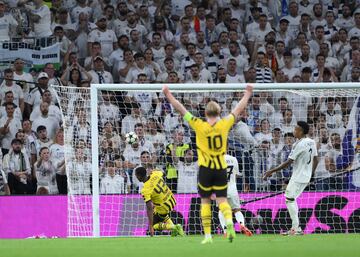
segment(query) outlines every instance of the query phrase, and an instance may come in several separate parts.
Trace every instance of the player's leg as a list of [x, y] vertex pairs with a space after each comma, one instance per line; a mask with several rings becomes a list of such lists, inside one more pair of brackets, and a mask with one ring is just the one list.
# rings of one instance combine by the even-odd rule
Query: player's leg
[[227, 228], [227, 237], [230, 241], [231, 243], [235, 236], [235, 232], [233, 223], [232, 218], [232, 211], [230, 206], [227, 200], [227, 174], [225, 170], [221, 171], [214, 171], [215, 176], [213, 181], [214, 185], [213, 184], [214, 191], [216, 195], [217, 203], [219, 207], [219, 209], [222, 213], [225, 219], [225, 223]]
[[296, 202], [297, 197], [301, 194], [307, 185], [307, 183], [298, 183], [291, 180], [290, 181], [285, 191], [286, 205], [292, 221], [292, 226], [291, 230], [285, 233], [285, 235], [302, 235], [303, 233], [299, 225], [298, 209], [297, 200]]
[[231, 207], [234, 214], [236, 220], [240, 227], [242, 233], [243, 233], [248, 236], [252, 236], [252, 232], [247, 228], [245, 224], [245, 220], [240, 208], [240, 201], [239, 196], [237, 191], [232, 191], [234, 192], [228, 192], [228, 200], [229, 204]]
[[236, 208], [232, 210], [235, 216], [235, 218], [237, 222], [240, 226], [241, 232], [247, 236], [251, 236], [254, 234], [246, 227], [245, 222], [245, 220], [243, 215], [240, 209], [241, 208]]
[[225, 235], [226, 235], [226, 225], [225, 218], [221, 211], [218, 212], [218, 216], [220, 224], [220, 225]]
[[203, 167], [199, 167], [199, 177], [198, 188], [199, 194], [201, 197], [201, 208], [200, 212], [205, 238], [202, 242], [202, 244], [212, 243], [211, 228], [211, 220], [212, 216], [211, 211], [211, 202], [210, 197], [212, 193], [212, 183], [211, 185], [212, 175], [213, 175], [209, 169]]
[[154, 224], [153, 226], [154, 230], [163, 231], [161, 230], [166, 230], [171, 231], [171, 235], [174, 236], [184, 236], [184, 232], [181, 224], [174, 224], [169, 215], [170, 214], [165, 214], [163, 215], [158, 213], [154, 213]]

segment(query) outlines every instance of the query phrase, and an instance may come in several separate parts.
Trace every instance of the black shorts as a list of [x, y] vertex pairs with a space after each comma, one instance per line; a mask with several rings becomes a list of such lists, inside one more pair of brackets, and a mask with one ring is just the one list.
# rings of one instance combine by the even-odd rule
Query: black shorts
[[227, 173], [225, 169], [221, 170], [211, 169], [206, 167], [200, 166], [199, 169], [199, 173], [198, 190], [199, 194], [202, 198], [206, 198], [210, 197], [212, 193], [215, 193], [217, 197], [227, 197]]
[[165, 222], [170, 218], [169, 215], [170, 214], [161, 214], [154, 212], [153, 215], [153, 223], [154, 225], [161, 222]]

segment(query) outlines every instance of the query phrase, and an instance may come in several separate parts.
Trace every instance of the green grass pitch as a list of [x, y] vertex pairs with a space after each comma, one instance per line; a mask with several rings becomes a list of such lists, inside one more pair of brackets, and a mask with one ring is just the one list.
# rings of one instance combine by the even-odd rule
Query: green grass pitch
[[227, 240], [220, 236], [215, 236], [213, 244], [209, 245], [200, 245], [202, 237], [198, 236], [189, 236], [181, 238], [162, 237], [146, 238], [111, 238], [89, 239], [35, 239], [13, 240], [0, 240], [0, 250], [1, 256], [8, 257], [22, 256], [31, 257], [68, 257], [72, 256], [77, 257], [164, 257], [233, 257], [239, 256], [243, 257], [247, 256], [256, 257], [283, 257], [360, 257], [360, 234], [324, 234], [322, 235], [309, 235], [293, 237], [288, 237], [277, 235], [256, 235], [252, 237], [246, 237], [239, 234], [233, 243], [229, 243]]

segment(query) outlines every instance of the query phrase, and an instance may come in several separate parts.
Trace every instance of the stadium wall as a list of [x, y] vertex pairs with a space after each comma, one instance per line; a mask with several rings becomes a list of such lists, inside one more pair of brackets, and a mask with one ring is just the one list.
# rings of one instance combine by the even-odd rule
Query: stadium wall
[[[0, 197], [0, 238], [25, 238], [33, 236], [44, 235], [48, 237], [67, 237], [67, 196], [61, 196], [11, 196], [9, 197]], [[305, 228], [305, 233], [337, 233], [356, 232], [360, 234], [360, 192], [331, 192], [315, 193], [307, 192], [302, 194], [298, 201], [300, 212], [300, 221]], [[100, 197], [101, 236], [122, 236], [126, 235], [141, 236], [146, 235], [147, 223], [145, 208], [141, 195], [108, 195]], [[273, 197], [242, 205], [247, 224], [259, 233], [277, 233], [286, 228], [291, 223], [287, 213], [283, 195]], [[178, 203], [172, 216], [184, 225], [186, 230], [192, 233], [201, 231], [200, 227], [199, 206], [199, 199], [196, 194], [180, 194], [175, 196]], [[239, 194], [244, 201], [265, 196], [265, 193], [251, 193], [247, 194]], [[218, 221], [214, 214], [213, 231], [216, 232]], [[74, 196], [78, 198], [88, 198], [91, 196]], [[114, 209], [114, 202], [116, 202], [120, 208]], [[87, 220], [91, 220], [91, 217], [83, 217]], [[218, 211], [215, 206], [212, 212]], [[102, 217], [106, 217], [105, 221]]]

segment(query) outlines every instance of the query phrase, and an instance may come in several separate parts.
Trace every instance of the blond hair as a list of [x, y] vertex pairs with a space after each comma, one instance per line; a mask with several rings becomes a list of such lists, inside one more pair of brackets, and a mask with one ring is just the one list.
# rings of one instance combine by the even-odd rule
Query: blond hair
[[220, 116], [221, 109], [220, 105], [216, 102], [215, 101], [211, 101], [207, 103], [205, 110], [205, 115], [208, 117], [216, 117]]

